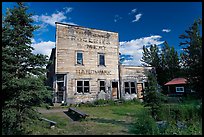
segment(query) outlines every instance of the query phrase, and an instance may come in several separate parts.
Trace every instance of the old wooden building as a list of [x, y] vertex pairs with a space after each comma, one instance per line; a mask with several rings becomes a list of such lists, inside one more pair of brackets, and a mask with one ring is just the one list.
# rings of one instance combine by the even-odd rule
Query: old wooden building
[[119, 63], [119, 46], [118, 33], [88, 28], [61, 23], [56, 22], [56, 47], [52, 51], [50, 59], [53, 62], [47, 66], [48, 72], [47, 74], [49, 86], [53, 88], [54, 94], [53, 102], [77, 103], [91, 101], [98, 99], [115, 99], [126, 98], [141, 97], [141, 94], [137, 91], [141, 91], [144, 87], [147, 80], [144, 74], [144, 69], [152, 69], [150, 68], [139, 67], [121, 66]]

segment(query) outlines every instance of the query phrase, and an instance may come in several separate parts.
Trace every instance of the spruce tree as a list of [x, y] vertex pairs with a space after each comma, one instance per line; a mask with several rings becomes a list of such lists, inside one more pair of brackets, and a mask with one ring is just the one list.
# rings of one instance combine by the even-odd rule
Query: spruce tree
[[33, 36], [33, 31], [39, 27], [33, 25], [32, 14], [27, 14], [28, 7], [25, 6], [24, 3], [19, 2], [13, 9], [8, 9], [5, 16], [3, 16], [2, 21], [2, 134], [26, 134], [26, 124], [29, 120], [37, 118], [39, 116], [37, 112], [33, 107], [38, 105], [42, 103], [45, 99], [50, 97], [51, 95], [45, 86], [41, 77], [44, 76], [46, 71], [43, 67], [48, 63], [47, 56], [39, 54], [36, 55], [32, 53], [33, 49], [31, 46], [31, 39]]
[[199, 27], [201, 26], [202, 28], [202, 20], [200, 19], [196, 21], [189, 27], [189, 29], [185, 31], [185, 34], [180, 35], [179, 38], [185, 40], [179, 44], [183, 47], [182, 59], [183, 66], [187, 71], [187, 76], [186, 76], [190, 85], [192, 89], [198, 93], [202, 98], [202, 91], [203, 87], [202, 82], [202, 36], [200, 35], [200, 31]]
[[162, 103], [165, 99], [165, 97], [161, 92], [160, 86], [159, 86], [157, 81], [156, 74], [154, 71], [149, 71], [151, 72], [147, 72], [148, 80], [148, 85], [145, 89], [144, 96], [144, 105], [145, 107], [149, 107], [150, 113], [151, 111], [151, 115], [156, 121], [158, 118], [158, 114], [162, 105]]
[[176, 77], [179, 77], [180, 75], [179, 57], [177, 52], [175, 51], [174, 47], [170, 47], [167, 42], [164, 42], [163, 47], [160, 52], [157, 45], [151, 45], [149, 49], [147, 47], [143, 46], [143, 55], [141, 61], [144, 62], [144, 66], [149, 66], [155, 67], [156, 71], [156, 75], [158, 84], [161, 86], [162, 86], [167, 82], [172, 79]]

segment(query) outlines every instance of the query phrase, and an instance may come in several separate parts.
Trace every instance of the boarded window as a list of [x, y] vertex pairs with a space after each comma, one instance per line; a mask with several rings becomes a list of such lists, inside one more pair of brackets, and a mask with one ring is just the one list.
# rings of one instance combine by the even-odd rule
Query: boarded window
[[85, 93], [89, 93], [89, 81], [77, 81], [77, 92], [79, 93], [83, 93], [84, 94]]

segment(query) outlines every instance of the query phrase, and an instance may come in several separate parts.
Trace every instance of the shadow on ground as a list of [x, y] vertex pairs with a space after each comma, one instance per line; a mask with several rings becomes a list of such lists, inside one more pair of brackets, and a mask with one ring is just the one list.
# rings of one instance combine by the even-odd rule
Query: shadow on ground
[[81, 118], [77, 115], [71, 112], [65, 111], [63, 111], [66, 115], [74, 121], [81, 121]]

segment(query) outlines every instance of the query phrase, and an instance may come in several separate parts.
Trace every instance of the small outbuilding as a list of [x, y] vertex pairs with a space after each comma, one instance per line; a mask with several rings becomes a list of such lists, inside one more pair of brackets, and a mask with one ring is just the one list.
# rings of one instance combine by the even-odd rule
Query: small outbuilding
[[175, 78], [170, 81], [164, 84], [164, 86], [167, 86], [167, 89], [168, 93], [167, 94], [171, 96], [174, 95], [178, 96], [179, 95], [183, 95], [187, 93], [188, 92], [188, 88], [187, 79], [183, 78]]

